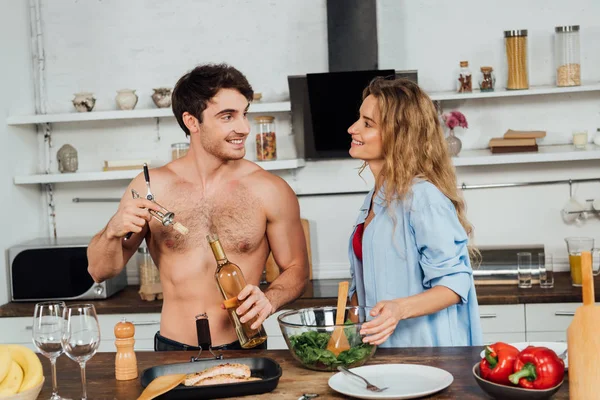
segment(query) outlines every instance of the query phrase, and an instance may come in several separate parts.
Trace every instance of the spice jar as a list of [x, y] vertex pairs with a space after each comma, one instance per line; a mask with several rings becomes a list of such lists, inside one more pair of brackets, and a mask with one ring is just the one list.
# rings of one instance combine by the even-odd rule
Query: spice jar
[[187, 154], [187, 153], [189, 149], [189, 143], [188, 143], [182, 142], [184, 143], [173, 143], [171, 146], [172, 155], [172, 159], [173, 161], [182, 157]]
[[581, 84], [580, 69], [580, 46], [579, 25], [573, 25], [571, 26], [559, 26], [555, 27], [555, 56], [556, 78], [556, 85], [560, 87], [571, 86], [578, 86]]
[[527, 48], [528, 44], [527, 37], [528, 33], [527, 30], [510, 30], [504, 31], [506, 55], [507, 59], [507, 83], [506, 88], [510, 90], [527, 89], [529, 88], [528, 74], [528, 53]]
[[140, 288], [139, 292], [140, 296], [143, 300], [150, 301], [162, 298], [162, 288], [159, 271], [152, 258], [147, 247], [140, 247], [137, 251], [137, 261], [139, 273]]
[[490, 92], [494, 91], [495, 85], [495, 75], [492, 67], [487, 66], [483, 66], [479, 69], [481, 70], [481, 75], [479, 79], [479, 87], [481, 92]]
[[256, 144], [256, 156], [257, 160], [262, 161], [274, 160], [277, 158], [276, 151], [276, 139], [274, 123], [274, 117], [268, 116], [260, 116], [255, 118], [257, 125], [258, 132], [257, 132], [255, 140]]
[[472, 93], [472, 74], [470, 70], [468, 61], [460, 61], [460, 70], [458, 76], [458, 82], [457, 93]]

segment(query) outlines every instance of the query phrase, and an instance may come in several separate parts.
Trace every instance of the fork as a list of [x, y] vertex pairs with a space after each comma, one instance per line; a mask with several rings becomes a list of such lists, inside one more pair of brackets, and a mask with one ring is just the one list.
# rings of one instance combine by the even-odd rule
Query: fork
[[375, 392], [381, 392], [387, 389], [388, 389], [388, 387], [380, 388], [379, 387], [372, 384], [363, 377], [353, 372], [342, 366], [338, 366], [337, 369], [341, 372], [348, 374], [355, 377], [359, 378], [366, 383], [367, 387], [366, 386], [367, 390]]

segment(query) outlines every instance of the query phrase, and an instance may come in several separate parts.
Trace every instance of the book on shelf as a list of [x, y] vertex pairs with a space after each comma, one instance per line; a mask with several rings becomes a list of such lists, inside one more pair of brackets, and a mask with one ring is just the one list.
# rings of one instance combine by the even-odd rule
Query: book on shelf
[[535, 138], [515, 139], [496, 138], [492, 138], [489, 142], [489, 148], [500, 147], [512, 147], [529, 146], [533, 146], [537, 144], [536, 140]]
[[517, 131], [509, 129], [503, 136], [504, 139], [540, 139], [546, 137], [546, 131]]
[[143, 164], [146, 163], [150, 167], [150, 160], [112, 160], [110, 161], [104, 161], [103, 171], [112, 171], [129, 170], [133, 170], [137, 169], [142, 170], [143, 168]]
[[503, 146], [491, 147], [490, 149], [493, 154], [504, 154], [508, 153], [529, 152], [538, 152], [538, 144], [533, 145], [521, 146]]

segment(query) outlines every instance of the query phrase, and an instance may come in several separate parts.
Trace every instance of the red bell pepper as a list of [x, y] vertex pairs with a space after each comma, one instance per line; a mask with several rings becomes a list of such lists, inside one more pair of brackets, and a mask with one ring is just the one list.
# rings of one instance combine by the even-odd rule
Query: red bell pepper
[[514, 371], [514, 363], [519, 353], [518, 349], [508, 343], [498, 342], [485, 347], [485, 357], [480, 360], [480, 374], [482, 378], [495, 383], [509, 385], [511, 384], [508, 378]]
[[565, 371], [565, 365], [563, 360], [551, 349], [545, 347], [527, 346], [518, 356], [514, 364], [514, 372], [509, 378], [512, 383], [521, 387], [529, 389], [544, 389], [551, 388], [559, 384], [563, 380]]

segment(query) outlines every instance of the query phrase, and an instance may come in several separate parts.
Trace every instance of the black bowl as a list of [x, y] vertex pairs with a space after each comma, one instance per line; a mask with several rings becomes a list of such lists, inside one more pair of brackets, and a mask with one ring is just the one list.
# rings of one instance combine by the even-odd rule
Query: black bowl
[[515, 386], [510, 386], [494, 383], [484, 379], [480, 376], [479, 363], [476, 363], [472, 369], [473, 375], [480, 388], [488, 395], [495, 399], [510, 400], [541, 400], [548, 399], [556, 393], [563, 384], [564, 380], [560, 382], [557, 386], [547, 389], [527, 389]]

